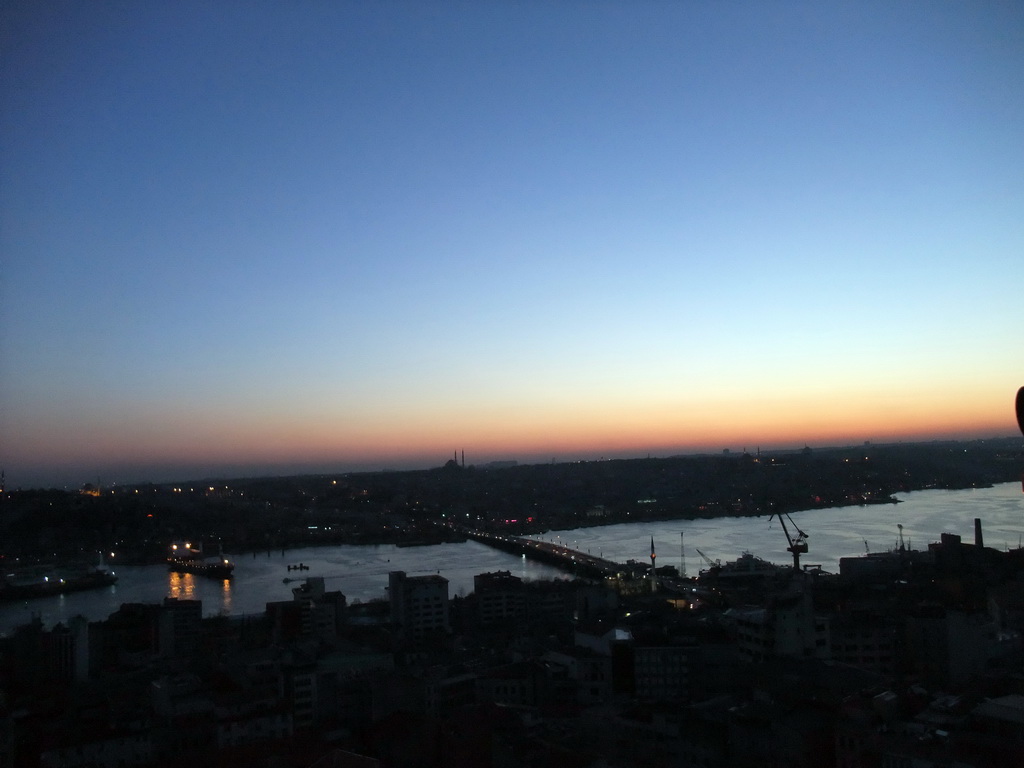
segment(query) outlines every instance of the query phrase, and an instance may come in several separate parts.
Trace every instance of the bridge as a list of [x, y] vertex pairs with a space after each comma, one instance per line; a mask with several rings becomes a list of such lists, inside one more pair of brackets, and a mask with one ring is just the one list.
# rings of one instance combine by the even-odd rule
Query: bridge
[[[522, 537], [498, 534], [470, 528], [460, 529], [469, 537], [488, 546], [554, 566], [578, 576], [600, 579], [611, 577], [625, 576], [631, 579], [639, 579], [649, 576], [650, 564], [633, 561], [624, 564], [591, 555], [559, 544]], [[717, 589], [699, 585], [687, 578], [658, 575], [659, 590], [685, 596], [691, 601], [695, 598], [708, 602], [721, 601], [722, 596]]]
[[640, 572], [647, 573], [650, 567], [642, 563], [621, 564], [572, 549], [559, 544], [545, 542], [523, 537], [503, 535], [474, 529], [467, 528], [462, 531], [470, 538], [497, 549], [551, 565], [576, 574], [593, 578], [603, 578], [625, 573], [636, 575]]

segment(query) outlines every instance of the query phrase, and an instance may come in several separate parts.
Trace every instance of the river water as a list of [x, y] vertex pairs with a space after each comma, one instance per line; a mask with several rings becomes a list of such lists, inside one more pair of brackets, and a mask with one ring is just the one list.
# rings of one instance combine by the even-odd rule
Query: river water
[[[307, 576], [323, 576], [329, 590], [341, 590], [351, 604], [384, 597], [390, 570], [404, 570], [410, 575], [438, 573], [449, 579], [451, 596], [471, 593], [475, 574], [505, 569], [524, 579], [567, 578], [558, 570], [471, 541], [422, 547], [370, 546], [330, 546], [234, 556], [236, 576], [228, 582], [187, 574], [169, 573], [165, 566], [112, 566], [120, 580], [107, 588], [0, 605], [0, 635], [38, 616], [48, 628], [80, 614], [93, 621], [105, 619], [123, 603], [156, 603], [166, 596], [202, 600], [205, 616], [263, 613], [267, 602], [291, 599], [291, 589]], [[973, 542], [975, 517], [983, 520], [985, 545], [999, 549], [1019, 547], [1024, 535], [1024, 496], [1017, 482], [987, 488], [957, 491], [927, 490], [898, 495], [900, 503], [811, 510], [793, 514], [791, 519], [808, 534], [809, 551], [802, 559], [802, 564], [821, 564], [826, 571], [838, 572], [839, 558], [892, 549], [898, 544], [900, 523], [906, 546], [923, 550], [943, 533], [956, 533]], [[632, 559], [647, 562], [653, 537], [659, 565], [683, 566], [690, 576], [706, 566], [697, 549], [713, 560], [729, 561], [748, 551], [780, 565], [792, 562], [779, 521], [761, 517], [724, 518], [630, 523], [546, 533], [539, 537], [620, 562]], [[309, 571], [287, 571], [287, 564], [309, 565]]]

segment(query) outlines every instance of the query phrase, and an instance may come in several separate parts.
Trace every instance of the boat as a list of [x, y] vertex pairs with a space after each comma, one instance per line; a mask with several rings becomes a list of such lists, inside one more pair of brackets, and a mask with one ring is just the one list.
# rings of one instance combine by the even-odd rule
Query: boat
[[96, 566], [75, 565], [61, 566], [39, 566], [0, 575], [0, 601], [18, 600], [49, 596], [110, 586], [117, 582], [117, 575], [102, 565]]
[[743, 552], [737, 560], [721, 564], [716, 561], [709, 564], [709, 568], [700, 572], [701, 579], [723, 582], [749, 582], [772, 577], [787, 570], [784, 566], [780, 566], [764, 560], [748, 552]]
[[170, 570], [180, 573], [190, 573], [218, 579], [228, 579], [233, 576], [234, 564], [222, 553], [210, 556], [204, 554], [202, 544], [195, 545], [187, 541], [177, 541], [171, 544], [170, 551], [167, 561]]

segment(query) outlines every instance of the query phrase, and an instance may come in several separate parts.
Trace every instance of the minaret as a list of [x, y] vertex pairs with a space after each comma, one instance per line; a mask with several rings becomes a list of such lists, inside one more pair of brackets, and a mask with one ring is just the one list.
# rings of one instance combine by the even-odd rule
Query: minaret
[[651, 564], [651, 575], [650, 573], [651, 588], [652, 592], [657, 592], [657, 582], [655, 566], [655, 561], [656, 557], [655, 546], [652, 535], [651, 540], [651, 550], [650, 554]]

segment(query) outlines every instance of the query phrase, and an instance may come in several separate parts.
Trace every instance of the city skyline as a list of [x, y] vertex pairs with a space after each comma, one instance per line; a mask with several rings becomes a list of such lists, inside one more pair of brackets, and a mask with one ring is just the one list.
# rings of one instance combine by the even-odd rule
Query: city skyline
[[1012, 398], [1024, 380], [1020, 341], [1024, 325], [1024, 9], [1014, 5], [747, 3], [554, 3], [149, 4], [25, 2], [0, 10], [0, 459], [9, 487], [261, 474], [437, 466], [462, 449], [468, 462], [568, 460], [1016, 435]]

